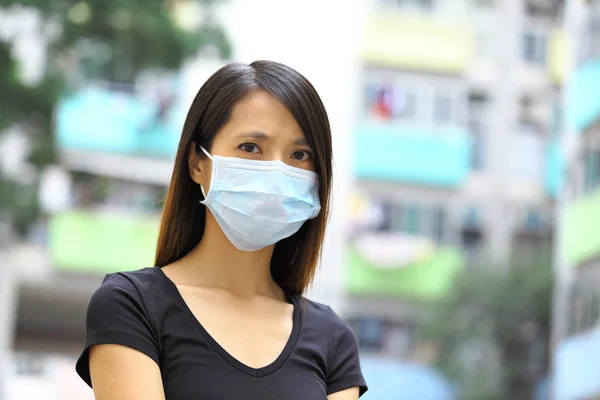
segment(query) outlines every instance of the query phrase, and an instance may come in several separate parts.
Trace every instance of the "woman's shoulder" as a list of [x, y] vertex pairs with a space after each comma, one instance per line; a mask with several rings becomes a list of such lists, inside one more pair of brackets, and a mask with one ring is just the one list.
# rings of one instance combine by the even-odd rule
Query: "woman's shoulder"
[[161, 283], [158, 267], [149, 267], [136, 270], [110, 273], [105, 276], [100, 287], [109, 287], [125, 289], [135, 289], [143, 291], [152, 290], [157, 285]]
[[306, 314], [306, 318], [310, 323], [333, 332], [345, 333], [351, 331], [350, 327], [345, 320], [343, 320], [333, 308], [328, 305], [303, 297], [299, 297], [299, 303], [303, 310], [303, 313]]
[[157, 267], [149, 267], [137, 270], [110, 273], [105, 276], [101, 284], [96, 290], [92, 296], [90, 303], [99, 303], [105, 306], [112, 304], [122, 304], [124, 300], [129, 303], [133, 302], [147, 304], [149, 299], [154, 298], [163, 290], [164, 283], [159, 275], [160, 271], [157, 271]]

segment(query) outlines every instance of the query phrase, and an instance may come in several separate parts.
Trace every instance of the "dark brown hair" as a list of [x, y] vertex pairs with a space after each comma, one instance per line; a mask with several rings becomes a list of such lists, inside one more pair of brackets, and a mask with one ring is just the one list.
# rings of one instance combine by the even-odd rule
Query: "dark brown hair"
[[201, 240], [204, 232], [206, 208], [198, 202], [203, 198], [198, 184], [193, 181], [189, 173], [188, 160], [191, 144], [195, 143], [194, 149], [201, 145], [210, 151], [214, 136], [230, 117], [234, 104], [251, 91], [261, 89], [278, 99], [291, 113], [299, 125], [314, 152], [315, 170], [319, 176], [319, 194], [322, 209], [318, 217], [306, 222], [297, 233], [277, 243], [271, 262], [271, 272], [274, 279], [287, 294], [302, 294], [313, 279], [320, 256], [329, 212], [329, 201], [332, 177], [332, 150], [330, 126], [326, 112], [321, 100], [311, 83], [295, 70], [279, 63], [268, 61], [255, 61], [249, 65], [234, 63], [224, 66], [208, 79], [196, 95], [187, 116], [178, 148], [173, 174], [164, 205], [155, 261], [156, 265], [162, 267], [184, 257]]

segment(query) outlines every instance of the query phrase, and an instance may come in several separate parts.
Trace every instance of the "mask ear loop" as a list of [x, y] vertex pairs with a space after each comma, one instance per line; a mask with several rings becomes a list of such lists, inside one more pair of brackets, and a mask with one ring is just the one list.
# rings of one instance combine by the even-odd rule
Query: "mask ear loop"
[[199, 147], [203, 152], [209, 159], [213, 160], [213, 156], [202, 146], [199, 146]]
[[[199, 147], [202, 151], [209, 159], [213, 160], [213, 156], [202, 146], [199, 146]], [[207, 195], [206, 194], [204, 189], [202, 185], [200, 184], [201, 191], [204, 197], [204, 200], [201, 200], [200, 203], [201, 203], [206, 200]]]

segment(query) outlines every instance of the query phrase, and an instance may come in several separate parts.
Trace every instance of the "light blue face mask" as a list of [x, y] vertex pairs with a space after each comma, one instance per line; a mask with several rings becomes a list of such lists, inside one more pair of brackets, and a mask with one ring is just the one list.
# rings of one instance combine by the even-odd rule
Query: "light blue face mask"
[[208, 196], [201, 185], [205, 200], [201, 201], [212, 213], [226, 236], [235, 247], [243, 251], [255, 251], [273, 244], [296, 233], [307, 220], [315, 218], [321, 210], [318, 192], [318, 175], [314, 172], [289, 166], [281, 161], [263, 161], [210, 155], [207, 150], [201, 147], [202, 151], [212, 160], [211, 183]]

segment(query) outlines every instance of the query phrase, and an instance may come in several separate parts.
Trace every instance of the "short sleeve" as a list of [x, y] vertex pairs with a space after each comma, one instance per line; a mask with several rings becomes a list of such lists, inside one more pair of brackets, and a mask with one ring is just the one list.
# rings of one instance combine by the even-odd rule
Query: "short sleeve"
[[140, 295], [136, 287], [129, 279], [119, 274], [106, 276], [103, 283], [92, 296], [88, 306], [86, 318], [86, 341], [84, 349], [76, 364], [76, 370], [79, 375], [90, 387], [92, 386], [89, 368], [89, 351], [92, 346], [102, 344], [119, 344], [140, 351], [159, 364], [159, 350], [158, 341]]
[[368, 389], [361, 370], [357, 340], [348, 324], [335, 315], [336, 321], [335, 327], [332, 361], [327, 370], [327, 395], [348, 389], [354, 387], [359, 387], [360, 396], [362, 396]]

